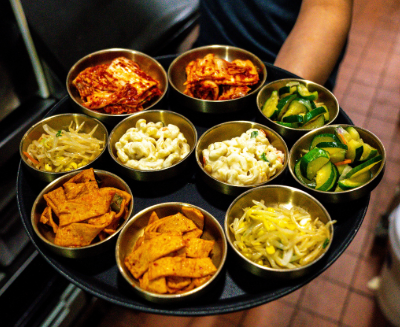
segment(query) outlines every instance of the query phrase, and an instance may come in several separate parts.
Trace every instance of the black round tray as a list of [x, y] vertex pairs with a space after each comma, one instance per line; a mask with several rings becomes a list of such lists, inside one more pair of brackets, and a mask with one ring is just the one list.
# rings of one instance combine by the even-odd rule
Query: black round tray
[[[128, 308], [145, 312], [170, 315], [193, 316], [223, 314], [251, 308], [275, 300], [296, 290], [313, 280], [331, 265], [346, 249], [358, 231], [368, 208], [370, 196], [342, 205], [324, 204], [333, 219], [338, 220], [334, 227], [334, 239], [328, 252], [315, 266], [311, 273], [295, 280], [273, 280], [260, 278], [247, 272], [237, 264], [230, 248], [224, 269], [214, 285], [202, 298], [174, 305], [160, 305], [145, 300], [137, 296], [118, 270], [114, 252], [106, 253], [97, 257], [83, 260], [60, 257], [45, 248], [35, 234], [30, 222], [30, 215], [33, 202], [46, 184], [34, 179], [20, 163], [17, 181], [17, 199], [22, 222], [32, 242], [42, 256], [60, 273], [71, 282], [94, 296]], [[212, 214], [223, 225], [226, 210], [234, 198], [217, 193], [205, 186], [196, 173], [198, 168], [193, 157], [187, 169], [177, 179], [161, 182], [144, 183], [125, 179], [134, 194], [134, 212], [136, 213], [149, 206], [165, 202], [182, 202], [197, 205]], [[189, 118], [196, 127], [199, 137], [209, 128], [222, 121], [241, 120], [255, 120], [256, 112], [256, 102], [253, 108], [247, 108], [242, 112], [226, 115], [199, 114], [168, 107], [168, 95], [162, 104], [158, 105], [156, 109], [168, 109], [180, 112]], [[68, 97], [63, 97], [51, 110], [47, 116], [63, 113], [76, 112]], [[288, 77], [296, 77], [295, 75], [266, 63], [268, 75], [267, 82]], [[335, 123], [352, 124], [351, 120], [341, 108], [339, 115]], [[165, 56], [157, 58], [166, 70], [176, 56]], [[113, 171], [113, 164], [109, 157], [100, 165], [93, 168]], [[286, 173], [281, 183], [290, 186], [299, 187], [289, 173]]]

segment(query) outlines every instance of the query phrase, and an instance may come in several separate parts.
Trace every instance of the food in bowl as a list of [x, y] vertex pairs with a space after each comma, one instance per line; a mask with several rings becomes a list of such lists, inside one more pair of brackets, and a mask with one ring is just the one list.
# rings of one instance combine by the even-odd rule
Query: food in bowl
[[154, 98], [159, 97], [162, 93], [159, 87], [160, 82], [155, 79], [142, 70], [136, 62], [130, 59], [121, 56], [115, 59], [109, 64], [102, 64], [87, 68], [78, 74], [72, 83], [78, 91], [81, 97], [83, 106], [87, 108], [101, 113], [114, 114], [113, 115], [131, 113], [143, 110], [143, 106]]
[[251, 86], [259, 83], [259, 76], [256, 66], [249, 60], [243, 60], [237, 59], [230, 62], [221, 58], [215, 57], [215, 54], [209, 53], [203, 58], [199, 58], [190, 62], [186, 67], [186, 73], [187, 79], [184, 84], [186, 87], [183, 94], [196, 98], [206, 100], [227, 100], [239, 98], [246, 96], [251, 90]]
[[336, 221], [331, 221], [324, 223], [317, 217], [312, 217], [308, 211], [298, 206], [294, 206], [286, 204], [276, 204], [268, 206], [264, 205], [264, 200], [257, 201], [253, 200], [253, 206], [244, 208], [242, 217], [235, 217], [229, 227], [234, 236], [233, 245], [247, 258], [256, 264], [272, 268], [281, 269], [291, 269], [306, 266], [321, 256], [326, 250], [332, 236], [330, 232], [330, 226]]
[[355, 127], [351, 126], [344, 127], [338, 126], [334, 128], [334, 133], [323, 133], [315, 135], [312, 140], [309, 148], [306, 152], [296, 163], [294, 167], [294, 171], [297, 178], [304, 184], [317, 190], [339, 192], [362, 186], [371, 180], [373, 176], [372, 168], [383, 160], [382, 155], [373, 147], [362, 139]]
[[324, 125], [329, 121], [330, 117], [329, 111], [326, 105], [322, 102], [318, 101], [319, 96], [318, 91], [310, 92], [306, 85], [298, 81], [291, 81], [277, 90], [272, 91], [271, 96], [267, 99], [262, 107], [262, 112], [266, 117], [279, 124], [290, 128], [307, 129], [312, 129], [320, 127]]
[[202, 151], [203, 157], [203, 166], [205, 171], [217, 180], [234, 185], [251, 185], [265, 182], [282, 170], [285, 157], [284, 153], [271, 145], [263, 129], [251, 128], [239, 136], [226, 141], [212, 143], [207, 148]]
[[75, 124], [72, 120], [67, 130], [55, 130], [47, 124], [42, 125], [44, 132], [38, 140], [34, 140], [28, 146], [26, 151], [23, 151], [28, 163], [38, 170], [50, 172], [67, 172], [84, 166], [96, 159], [101, 153], [105, 146], [106, 140], [100, 140], [92, 136], [98, 127], [98, 124], [88, 133], [81, 132], [85, 123]]
[[136, 122], [135, 127], [129, 128], [115, 144], [118, 160], [123, 164], [131, 168], [142, 170], [157, 170], [169, 167], [177, 163], [187, 156], [190, 152], [190, 146], [182, 132], [180, 131], [179, 127], [173, 124], [164, 125], [162, 121], [154, 122], [148, 122], [144, 119], [140, 119]]
[[42, 213], [40, 217], [39, 223], [49, 228], [54, 234], [54, 244], [65, 247], [76, 248], [83, 247], [105, 239], [116, 232], [120, 225], [127, 219], [129, 210], [129, 204], [132, 200], [131, 195], [125, 191], [112, 187], [99, 187], [95, 177], [93, 167], [82, 171], [70, 179], [61, 186], [43, 195], [47, 205]]
[[183, 206], [181, 212], [160, 218], [154, 210], [151, 214], [147, 225], [144, 229], [143, 235], [138, 238], [132, 250], [124, 259], [124, 263], [134, 278], [139, 279], [141, 289], [160, 294], [178, 294], [187, 292], [207, 282], [217, 270], [211, 259], [215, 241], [199, 238], [203, 235], [204, 221], [204, 214], [196, 208]]

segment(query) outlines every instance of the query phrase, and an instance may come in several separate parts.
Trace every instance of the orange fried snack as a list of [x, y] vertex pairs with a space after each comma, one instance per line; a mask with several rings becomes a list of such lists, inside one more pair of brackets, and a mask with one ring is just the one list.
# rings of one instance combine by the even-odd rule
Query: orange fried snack
[[183, 293], [201, 285], [210, 279], [217, 269], [210, 258], [215, 241], [200, 239], [204, 226], [204, 216], [197, 208], [183, 207], [181, 212], [160, 219], [156, 212], [152, 212], [149, 218], [148, 225], [144, 228], [143, 235], [138, 238], [130, 253], [125, 259], [125, 265], [134, 277], [139, 280], [140, 287], [148, 291], [163, 294]]
[[182, 211], [183, 215], [184, 215], [193, 221], [197, 227], [201, 230], [203, 230], [204, 226], [204, 216], [201, 211], [196, 208], [190, 207], [182, 207]]
[[99, 188], [94, 173], [93, 168], [84, 170], [69, 180], [60, 187], [44, 195], [47, 205], [40, 218], [40, 223], [51, 226], [55, 235], [54, 244], [67, 247], [78, 247], [87, 246], [96, 240], [102, 240], [116, 231], [121, 223], [121, 219], [126, 220], [129, 211], [128, 207], [132, 197], [126, 192], [115, 188], [109, 187]]
[[59, 214], [60, 226], [65, 226], [72, 223], [81, 222], [93, 217], [96, 217], [104, 214], [109, 211], [111, 202], [115, 193], [116, 192], [103, 192], [99, 189], [94, 189], [89, 192], [82, 195], [71, 200], [68, 200], [61, 204], [59, 208]]
[[93, 190], [98, 190], [98, 185], [96, 181], [87, 181], [83, 182], [83, 181], [78, 183], [72, 182], [68, 182], [63, 185], [63, 187], [67, 201], [81, 196], [84, 194], [89, 193]]
[[52, 227], [54, 233], [56, 233], [58, 228], [58, 226], [54, 221], [52, 214], [52, 211], [50, 206], [46, 207], [42, 214], [40, 218], [40, 222], [43, 224], [46, 224]]
[[84, 223], [73, 223], [63, 227], [58, 228], [54, 242], [57, 245], [68, 247], [80, 247], [89, 245], [102, 229], [103, 228], [97, 226]]
[[149, 280], [156, 279], [162, 277], [181, 277], [198, 278], [213, 274], [217, 270], [210, 258], [193, 258], [171, 257], [163, 257], [153, 262], [149, 265], [148, 272], [148, 276]]
[[165, 255], [167, 255], [184, 247], [185, 245], [182, 237], [177, 236], [173, 235], [163, 234], [149, 240], [145, 242], [138, 248], [130, 253], [125, 259], [125, 264], [131, 272], [134, 277], [137, 278], [141, 277], [143, 273], [147, 271], [150, 263]]
[[66, 197], [64, 189], [61, 187], [58, 188], [46, 194], [44, 194], [44, 199], [46, 200], [47, 204], [53, 211], [57, 216], [59, 216], [60, 208], [66, 201]]
[[76, 183], [76, 184], [94, 181], [96, 181], [95, 175], [94, 174], [94, 170], [93, 168], [89, 168], [89, 169], [84, 170], [67, 181], [67, 183]]
[[201, 239], [199, 238], [190, 238], [185, 241], [186, 251], [186, 256], [188, 257], [195, 258], [199, 258], [208, 257], [214, 246], [215, 241]]
[[226, 100], [238, 98], [247, 95], [252, 88], [248, 87], [259, 82], [259, 75], [257, 69], [250, 60], [242, 60], [238, 59], [230, 62], [220, 58], [216, 58], [215, 55], [210, 53], [204, 57], [191, 61], [185, 68], [187, 79], [184, 84], [186, 87], [184, 93], [190, 96], [201, 99], [210, 100]]
[[162, 294], [168, 293], [168, 288], [165, 277], [163, 277], [149, 281], [148, 277], [148, 273], [146, 272], [140, 280], [140, 287], [149, 291], [157, 293]]

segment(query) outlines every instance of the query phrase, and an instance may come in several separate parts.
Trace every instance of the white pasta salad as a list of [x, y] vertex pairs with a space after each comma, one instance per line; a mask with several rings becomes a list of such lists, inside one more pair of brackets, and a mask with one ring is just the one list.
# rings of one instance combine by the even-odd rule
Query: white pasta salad
[[170, 124], [166, 126], [161, 122], [148, 122], [144, 119], [139, 119], [136, 123], [135, 127], [129, 128], [126, 132], [115, 145], [117, 152], [118, 159], [125, 165], [132, 168], [140, 170], [156, 170], [169, 167], [177, 163], [187, 156], [190, 151], [190, 147], [184, 135], [176, 125]]
[[223, 141], [210, 144], [207, 149], [203, 149], [203, 163], [205, 171], [218, 180], [235, 185], [249, 185], [261, 183], [266, 181], [283, 169], [284, 157], [284, 153], [271, 145], [264, 130], [260, 129], [250, 129], [238, 137]]

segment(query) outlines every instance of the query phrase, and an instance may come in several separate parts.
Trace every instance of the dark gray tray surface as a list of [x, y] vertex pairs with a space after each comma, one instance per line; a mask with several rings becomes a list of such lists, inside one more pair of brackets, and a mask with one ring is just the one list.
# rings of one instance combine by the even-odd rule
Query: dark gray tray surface
[[[310, 282], [328, 268], [346, 249], [358, 231], [368, 208], [370, 195], [342, 206], [327, 204], [325, 206], [333, 219], [338, 220], [334, 227], [334, 239], [329, 251], [315, 266], [314, 270], [306, 276], [292, 281], [270, 280], [257, 277], [243, 270], [236, 262], [232, 252], [228, 250], [228, 256], [222, 275], [201, 299], [169, 306], [151, 303], [137, 296], [119, 272], [116, 263], [113, 251], [94, 258], [82, 260], [62, 258], [45, 249], [35, 234], [30, 223], [30, 213], [34, 200], [46, 184], [34, 179], [20, 163], [17, 182], [17, 197], [21, 218], [25, 228], [34, 245], [41, 254], [57, 271], [74, 284], [93, 295], [121, 306], [145, 312], [170, 315], [194, 316], [218, 314], [223, 314], [251, 308], [275, 300], [296, 290]], [[193, 156], [188, 166], [179, 178], [163, 182], [145, 183], [125, 179], [134, 194], [134, 213], [138, 212], [147, 207], [159, 203], [176, 201], [197, 205], [212, 214], [223, 225], [226, 210], [234, 198], [217, 193], [205, 186], [196, 173], [197, 169]], [[227, 117], [212, 116], [202, 120], [193, 113], [185, 113], [196, 127], [199, 138], [203, 132], [223, 119], [227, 120], [254, 120], [256, 107]], [[66, 96], [54, 106], [47, 116], [76, 111]], [[266, 63], [268, 74], [268, 81], [294, 76], [285, 71]], [[93, 168], [113, 171], [113, 164], [110, 158], [106, 158], [101, 165]], [[341, 108], [337, 123], [352, 124], [351, 120]], [[287, 185], [298, 187], [288, 172], [281, 183]], [[168, 56], [158, 58], [166, 69], [174, 57]], [[168, 108], [168, 102], [164, 107], [159, 106], [158, 110]]]

